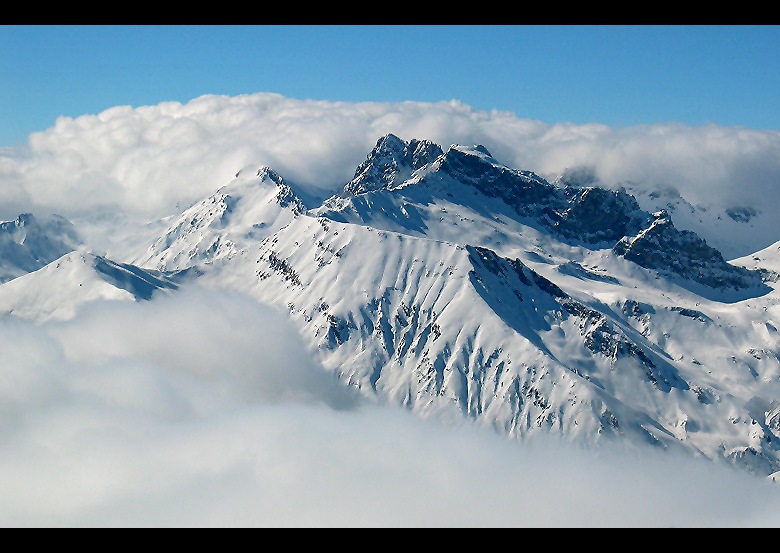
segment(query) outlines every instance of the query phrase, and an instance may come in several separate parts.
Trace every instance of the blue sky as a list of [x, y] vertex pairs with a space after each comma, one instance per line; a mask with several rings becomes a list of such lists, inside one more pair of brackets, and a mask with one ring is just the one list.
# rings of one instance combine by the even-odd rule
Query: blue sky
[[115, 105], [155, 105], [172, 99], [183, 103], [205, 94], [235, 95], [270, 91], [290, 98], [354, 102], [436, 101], [457, 99], [479, 110], [499, 110], [546, 122], [599, 123], [617, 127], [671, 121], [695, 125], [710, 123], [759, 129], [780, 129], [780, 26], [621, 26], [549, 26], [431, 25], [409, 26], [332, 25], [276, 26], [53, 26], [0, 25], [0, 147], [25, 140], [29, 133], [52, 127], [57, 117], [96, 114]]

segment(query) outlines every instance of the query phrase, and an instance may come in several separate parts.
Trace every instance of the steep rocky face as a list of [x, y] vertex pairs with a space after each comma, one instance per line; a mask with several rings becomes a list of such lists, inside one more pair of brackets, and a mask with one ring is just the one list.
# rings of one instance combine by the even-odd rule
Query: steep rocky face
[[279, 206], [285, 209], [289, 209], [296, 215], [301, 215], [307, 210], [303, 202], [296, 194], [293, 190], [276, 171], [266, 166], [262, 166], [257, 170], [256, 177], [260, 184], [266, 182], [275, 184], [277, 189], [275, 199]]
[[400, 183], [409, 178], [414, 171], [434, 161], [442, 152], [441, 147], [429, 141], [412, 140], [407, 143], [391, 133], [378, 140], [375, 147], [368, 155], [366, 160], [356, 169], [353, 179], [343, 187], [343, 196], [353, 196], [376, 190], [388, 188]]
[[473, 151], [456, 147], [449, 148], [441, 159], [439, 170], [458, 181], [472, 186], [488, 197], [501, 199], [521, 216], [542, 217], [546, 215], [554, 215], [555, 211], [564, 207], [565, 203], [560, 190], [532, 172], [514, 170], [497, 163], [484, 146], [476, 146]]
[[450, 148], [441, 160], [441, 170], [460, 182], [468, 183], [487, 196], [500, 199], [515, 210], [520, 217], [534, 217], [538, 226], [548, 232], [552, 232], [569, 241], [591, 245], [617, 241], [627, 234], [638, 231], [649, 218], [649, 214], [642, 211], [634, 198], [624, 190], [615, 191], [594, 187], [555, 186], [533, 172], [510, 169], [498, 163], [483, 146], [478, 146], [472, 151], [459, 148]]
[[0, 282], [4, 282], [22, 275], [39, 269], [76, 248], [82, 242], [72, 224], [65, 218], [55, 215], [40, 218], [28, 213], [19, 215], [14, 221], [0, 222]]
[[583, 189], [571, 188], [564, 189], [568, 198], [568, 208], [555, 214], [554, 227], [562, 236], [574, 240], [578, 239], [590, 244], [613, 243], [627, 235], [638, 231], [648, 220], [647, 214], [642, 212], [634, 197], [623, 190], [617, 191], [592, 187]]
[[643, 267], [671, 273], [714, 288], [730, 288], [737, 289], [762, 286], [761, 273], [732, 265], [725, 261], [719, 251], [711, 247], [695, 233], [676, 229], [667, 213], [663, 211], [654, 214], [650, 226], [640, 231], [636, 236], [623, 238], [613, 248], [614, 252]]

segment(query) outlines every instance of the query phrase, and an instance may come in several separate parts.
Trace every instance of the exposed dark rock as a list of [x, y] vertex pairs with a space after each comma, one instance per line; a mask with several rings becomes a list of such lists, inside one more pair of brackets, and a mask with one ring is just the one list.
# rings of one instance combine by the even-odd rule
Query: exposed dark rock
[[555, 209], [562, 209], [565, 204], [559, 190], [542, 178], [531, 172], [514, 170], [493, 164], [474, 154], [451, 147], [442, 158], [441, 170], [448, 175], [474, 187], [487, 196], [501, 199], [515, 210], [520, 216], [541, 216], [554, 213]]
[[679, 307], [671, 307], [670, 309], [678, 313], [683, 316], [687, 317], [703, 322], [712, 322], [712, 319], [700, 311], [687, 308]]
[[626, 237], [620, 240], [613, 248], [614, 252], [643, 267], [677, 275], [714, 288], [727, 288], [740, 289], [761, 285], [761, 277], [757, 272], [727, 263], [720, 252], [709, 245], [694, 232], [675, 228], [668, 214], [664, 210], [654, 214], [654, 219], [650, 226], [632, 238]]
[[129, 292], [138, 299], [150, 300], [157, 291], [163, 289], [175, 289], [179, 286], [170, 276], [158, 271], [145, 269], [129, 264], [115, 262], [100, 256], [95, 256], [94, 268], [107, 281], [117, 287]]
[[732, 219], [737, 222], [747, 223], [752, 219], [759, 214], [758, 210], [750, 207], [736, 207], [732, 208], [726, 209], [726, 214]]
[[648, 219], [647, 214], [641, 210], [635, 198], [623, 190], [616, 191], [600, 188], [586, 188], [582, 189], [566, 189], [569, 198], [569, 208], [560, 213], [560, 217], [555, 226], [557, 231], [567, 238], [578, 239], [588, 243], [614, 242], [630, 234], [637, 232]]
[[388, 134], [378, 140], [374, 148], [368, 155], [366, 160], [356, 169], [353, 179], [344, 186], [343, 196], [353, 196], [376, 190], [387, 188], [402, 181], [410, 176], [412, 172], [430, 163], [443, 153], [441, 147], [432, 142], [425, 140], [412, 140], [407, 143], [393, 134]]

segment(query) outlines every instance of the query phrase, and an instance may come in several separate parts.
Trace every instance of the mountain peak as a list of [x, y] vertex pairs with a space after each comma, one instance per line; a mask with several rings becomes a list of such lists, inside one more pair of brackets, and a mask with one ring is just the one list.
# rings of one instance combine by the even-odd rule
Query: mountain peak
[[4, 282], [32, 271], [38, 270], [48, 263], [75, 249], [82, 242], [72, 224], [66, 219], [57, 215], [37, 217], [30, 213], [21, 213], [12, 221], [0, 222], [0, 282]]
[[[466, 203], [465, 208], [489, 209], [509, 209], [508, 215], [571, 245], [593, 248], [613, 248], [614, 253], [647, 269], [665, 271], [706, 286], [710, 295], [713, 289], [757, 290], [762, 288], [759, 275], [726, 262], [721, 253], [692, 232], [677, 230], [669, 213], [663, 210], [652, 213], [643, 210], [635, 197], [624, 188], [616, 190], [594, 185], [582, 186], [588, 179], [586, 174], [577, 186], [564, 183], [553, 184], [530, 171], [511, 168], [497, 161], [483, 145], [466, 146], [453, 144], [443, 154], [438, 146], [427, 141], [404, 142], [393, 134], [379, 139], [376, 147], [358, 169], [353, 180], [345, 186], [343, 195], [316, 212], [343, 219], [355, 216], [374, 225], [382, 220], [392, 230], [405, 228], [421, 232], [430, 225], [430, 219], [425, 215], [430, 198], [422, 200], [420, 194], [431, 194], [447, 202]], [[479, 196], [467, 193], [458, 198], [454, 194], [457, 187], [464, 185], [475, 190]], [[405, 183], [418, 183], [426, 192], [408, 191]], [[370, 198], [357, 197], [370, 192]]]
[[459, 151], [480, 157], [486, 157], [494, 159], [492, 155], [488, 149], [484, 145], [480, 144], [476, 144], [472, 146], [466, 146], [454, 144], [449, 149], [455, 149]]
[[32, 213], [21, 213], [14, 220], [0, 222], [0, 231], [9, 232], [15, 232], [15, 229], [20, 229], [27, 226], [34, 225], [37, 221], [35, 217]]
[[432, 162], [444, 152], [439, 145], [427, 140], [413, 140], [406, 142], [393, 134], [387, 134], [378, 140], [375, 147], [368, 155], [365, 161], [356, 169], [353, 179], [343, 187], [343, 196], [354, 196], [375, 190], [391, 188], [403, 182], [411, 177], [413, 172]]
[[277, 172], [270, 167], [266, 165], [261, 165], [256, 174], [260, 181], [271, 180], [278, 184], [282, 184], [284, 180]]
[[116, 262], [92, 253], [84, 245], [52, 261], [40, 269], [21, 276], [0, 286], [0, 313], [38, 322], [49, 320], [66, 320], [72, 318], [83, 304], [98, 300], [121, 301], [134, 301], [151, 300], [158, 292], [174, 290], [180, 287], [175, 275], [145, 269], [129, 264]]
[[35, 216], [31, 213], [23, 213], [18, 216], [14, 222], [18, 226], [24, 226], [31, 223], [35, 223]]
[[374, 149], [376, 151], [401, 151], [406, 146], [406, 142], [394, 134], [388, 133], [378, 139]]
[[244, 248], [247, 243], [274, 232], [307, 211], [306, 206], [293, 190], [277, 172], [265, 164], [256, 169], [239, 171], [234, 179], [210, 196], [190, 207], [169, 225], [164, 236], [159, 238], [137, 262], [145, 266], [152, 266], [160, 270], [183, 270], [204, 262], [235, 255]]

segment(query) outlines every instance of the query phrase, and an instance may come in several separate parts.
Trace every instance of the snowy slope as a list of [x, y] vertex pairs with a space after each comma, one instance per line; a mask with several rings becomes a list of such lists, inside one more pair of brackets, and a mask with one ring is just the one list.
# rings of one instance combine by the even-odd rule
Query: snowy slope
[[177, 288], [178, 284], [168, 276], [129, 265], [114, 262], [103, 257], [96, 256], [81, 248], [65, 255], [39, 270], [0, 285], [0, 314], [41, 322], [46, 320], [72, 318], [80, 306], [95, 300], [125, 300], [134, 301], [151, 299], [157, 290], [169, 290]]
[[761, 250], [740, 258], [735, 259], [731, 262], [760, 272], [765, 280], [769, 282], [776, 282], [780, 276], [780, 240]]
[[256, 171], [246, 169], [238, 172], [235, 179], [212, 195], [188, 209], [170, 224], [164, 234], [151, 245], [146, 252], [132, 261], [137, 264], [164, 270], [183, 270], [205, 262], [234, 255], [247, 244], [278, 231], [306, 210], [305, 206], [278, 174], [268, 167], [262, 167]]
[[669, 213], [644, 211], [630, 194], [593, 188], [555, 186], [532, 173], [503, 167], [484, 148], [455, 146], [438, 150], [431, 143], [383, 137], [341, 192], [307, 211], [287, 182], [267, 168], [247, 173], [184, 213], [143, 260], [147, 267], [169, 270], [198, 266], [203, 284], [237, 289], [287, 309], [319, 361], [346, 383], [380, 400], [404, 406], [422, 415], [469, 416], [508, 435], [522, 437], [545, 431], [592, 444], [611, 436], [686, 451], [715, 460], [728, 460], [765, 475], [780, 469], [780, 360], [778, 295], [765, 273], [730, 262], [693, 232], [676, 229]]
[[[500, 257], [490, 250], [436, 241], [319, 219], [301, 221], [204, 277], [211, 285], [237, 287], [263, 300], [287, 307], [323, 363], [350, 384], [425, 415], [455, 409], [512, 435], [526, 435], [540, 430], [595, 442], [606, 434], [626, 436], [671, 448], [683, 444], [697, 454], [741, 460], [764, 474], [777, 467], [778, 422], [774, 412], [778, 390], [778, 342], [767, 326], [745, 326], [750, 315], [712, 305], [711, 316], [694, 309], [693, 298], [655, 292], [638, 300], [601, 301], [581, 289], [570, 295], [519, 261]], [[776, 319], [779, 314], [776, 299], [764, 317]]]

